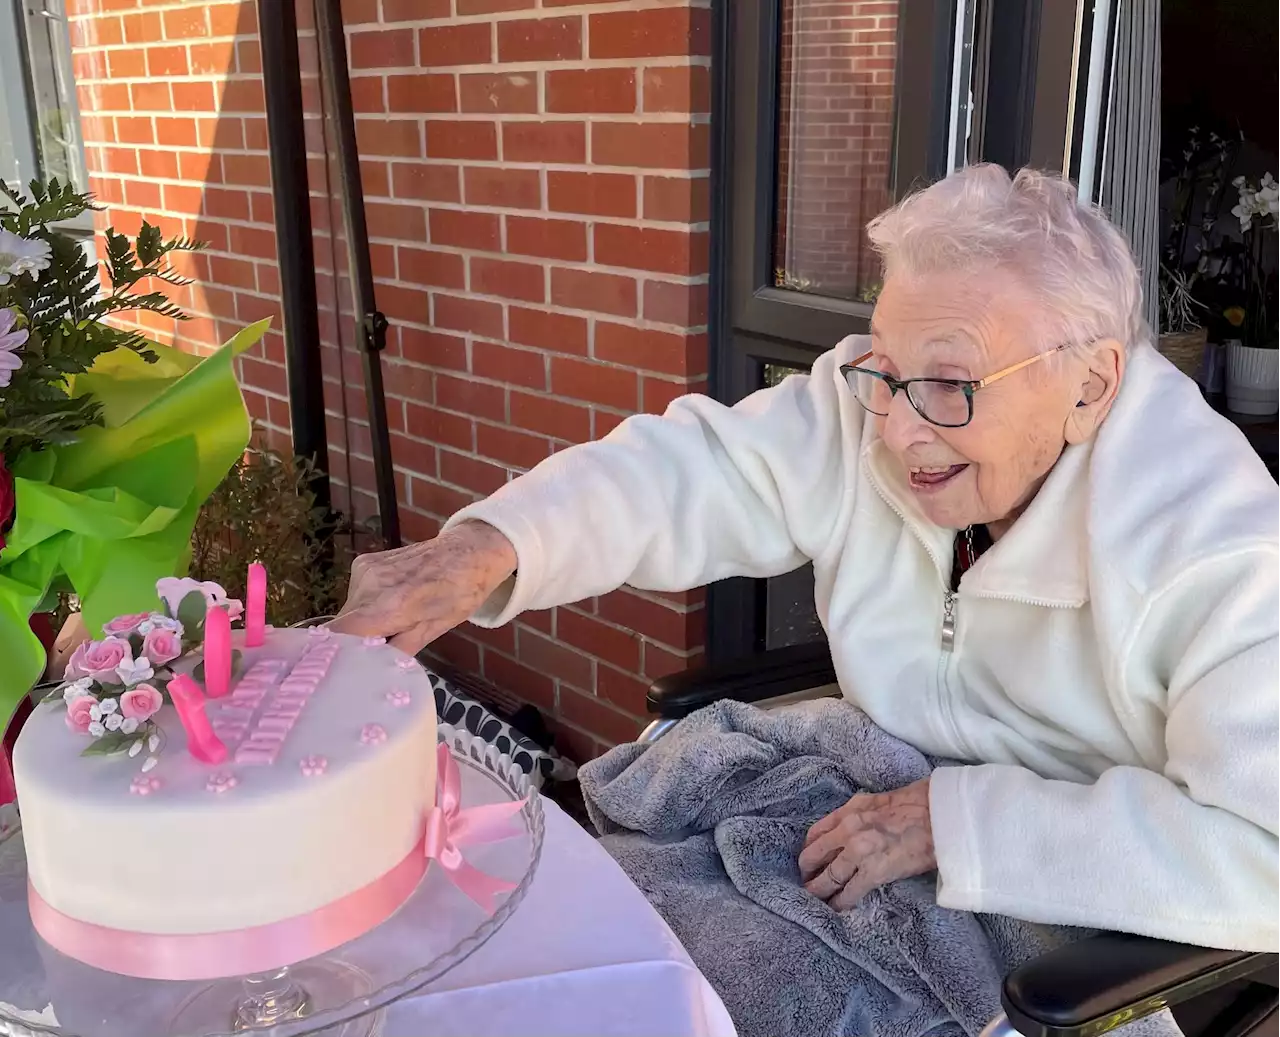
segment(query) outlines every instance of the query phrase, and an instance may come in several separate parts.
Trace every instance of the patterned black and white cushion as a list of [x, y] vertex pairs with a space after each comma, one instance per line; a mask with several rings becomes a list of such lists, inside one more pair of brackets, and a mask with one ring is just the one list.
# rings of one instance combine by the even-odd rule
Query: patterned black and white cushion
[[493, 747], [499, 753], [510, 758], [539, 788], [558, 770], [563, 768], [567, 762], [556, 758], [530, 739], [497, 717], [483, 705], [465, 694], [444, 677], [428, 670], [435, 697], [439, 722], [447, 737], [463, 731]]

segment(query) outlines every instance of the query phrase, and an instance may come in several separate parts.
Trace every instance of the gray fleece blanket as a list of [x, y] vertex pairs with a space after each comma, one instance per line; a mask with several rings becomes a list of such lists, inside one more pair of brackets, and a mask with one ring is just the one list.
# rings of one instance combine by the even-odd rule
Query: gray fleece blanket
[[[825, 700], [767, 712], [736, 702], [721, 702], [689, 717], [657, 743], [623, 745], [582, 768], [579, 775], [589, 813], [605, 846], [666, 920], [728, 1008], [741, 1037], [962, 1037], [975, 1037], [999, 1011], [1002, 975], [1037, 955], [1083, 935], [1084, 931], [942, 909], [935, 902], [936, 875], [897, 881], [873, 892], [853, 909], [840, 914], [802, 889], [797, 862], [807, 828], [859, 792], [885, 792], [925, 777], [937, 763], [876, 727], [861, 711], [841, 701]], [[1127, 1037], [1172, 1037], [1180, 1032], [1167, 1012], [1124, 1027]]]

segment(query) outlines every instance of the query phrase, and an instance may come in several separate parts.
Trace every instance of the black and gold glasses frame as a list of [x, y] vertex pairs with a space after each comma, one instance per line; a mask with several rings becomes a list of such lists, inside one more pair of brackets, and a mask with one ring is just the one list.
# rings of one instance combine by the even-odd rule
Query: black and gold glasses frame
[[[870, 359], [874, 353], [869, 352], [840, 367], [840, 371], [861, 406], [870, 413], [886, 417], [893, 396], [904, 390], [911, 405], [923, 419], [939, 427], [954, 428], [967, 426], [973, 418], [973, 396], [977, 391], [1070, 347], [1068, 343], [1009, 366], [979, 380], [931, 378], [897, 379], [882, 372], [860, 366]], [[888, 397], [880, 396], [886, 388]]]

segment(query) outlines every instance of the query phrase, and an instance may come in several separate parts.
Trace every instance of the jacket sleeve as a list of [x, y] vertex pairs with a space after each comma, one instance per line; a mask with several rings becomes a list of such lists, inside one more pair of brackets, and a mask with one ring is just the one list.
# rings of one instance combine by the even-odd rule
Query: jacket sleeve
[[1280, 644], [1277, 633], [1278, 559], [1274, 547], [1248, 548], [1191, 567], [1153, 597], [1133, 625], [1117, 707], [1164, 713], [1164, 762], [1157, 770], [1117, 765], [1091, 785], [1043, 779], [1020, 767], [989, 765], [940, 769], [931, 782], [931, 809], [940, 877], [937, 902], [947, 908], [998, 913], [1032, 921], [1098, 927], [1215, 948], [1273, 952], [1279, 950], [1277, 813]]
[[790, 376], [777, 386], [753, 394], [731, 408], [694, 394], [673, 401], [663, 416], [638, 415], [627, 419], [602, 440], [565, 449], [447, 521], [445, 529], [467, 520], [480, 520], [500, 530], [515, 545], [518, 571], [471, 619], [480, 626], [498, 626], [528, 609], [542, 609], [609, 592], [625, 584], [648, 590], [679, 591], [731, 576], [771, 577], [799, 567], [827, 542], [845, 487], [843, 468], [847, 442], [856, 447], [861, 436], [861, 410], [842, 388], [838, 367], [855, 346], [850, 338], [817, 360], [811, 374]]

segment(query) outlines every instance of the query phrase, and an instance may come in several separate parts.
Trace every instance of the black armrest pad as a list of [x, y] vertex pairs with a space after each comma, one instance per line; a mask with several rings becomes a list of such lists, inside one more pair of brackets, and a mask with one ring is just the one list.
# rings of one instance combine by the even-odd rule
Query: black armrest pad
[[723, 666], [711, 666], [671, 675], [654, 682], [647, 695], [648, 711], [665, 719], [678, 719], [721, 699], [756, 702], [834, 683], [836, 678], [827, 643], [820, 642], [764, 652]]
[[1122, 1023], [1131, 1021], [1274, 965], [1277, 955], [1205, 949], [1125, 934], [1102, 934], [1067, 945], [1037, 958], [1009, 975], [1004, 982], [1002, 1002], [1010, 1022], [1024, 1037], [1096, 1037]]

